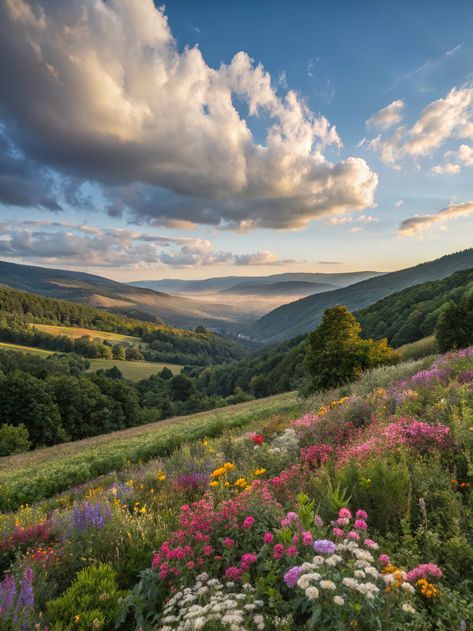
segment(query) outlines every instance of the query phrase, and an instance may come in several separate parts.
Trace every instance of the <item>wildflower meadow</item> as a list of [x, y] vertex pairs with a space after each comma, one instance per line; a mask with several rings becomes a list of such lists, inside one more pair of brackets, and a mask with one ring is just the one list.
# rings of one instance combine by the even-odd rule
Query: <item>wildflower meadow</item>
[[367, 372], [357, 382], [309, 398], [306, 413], [290, 421], [277, 415], [259, 420], [252, 427], [182, 444], [165, 458], [134, 464], [15, 511], [0, 515], [0, 630], [66, 631], [91, 629], [156, 630], [330, 630], [473, 630], [473, 347], [458, 352]]

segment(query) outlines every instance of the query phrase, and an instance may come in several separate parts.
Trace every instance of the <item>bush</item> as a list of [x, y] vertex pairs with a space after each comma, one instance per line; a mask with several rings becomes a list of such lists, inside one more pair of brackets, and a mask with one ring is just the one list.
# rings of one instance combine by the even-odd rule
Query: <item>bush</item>
[[22, 424], [15, 426], [8, 424], [2, 424], [0, 427], [0, 456], [6, 456], [21, 453], [27, 451], [31, 445], [27, 428]]
[[47, 603], [47, 617], [51, 631], [88, 630], [92, 628], [112, 629], [118, 606], [122, 593], [118, 590], [116, 572], [109, 564], [98, 564], [83, 569], [78, 572], [74, 581], [62, 596]]

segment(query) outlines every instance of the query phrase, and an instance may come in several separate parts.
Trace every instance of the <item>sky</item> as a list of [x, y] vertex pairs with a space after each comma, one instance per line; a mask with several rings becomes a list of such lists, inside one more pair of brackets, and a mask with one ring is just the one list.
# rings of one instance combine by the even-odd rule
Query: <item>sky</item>
[[86, 271], [121, 280], [256, 275], [295, 271], [395, 270], [473, 246], [473, 5], [470, 0], [426, 2], [369, 0], [332, 2], [260, 0], [172, 0], [164, 6], [145, 0], [0, 0], [0, 260]]

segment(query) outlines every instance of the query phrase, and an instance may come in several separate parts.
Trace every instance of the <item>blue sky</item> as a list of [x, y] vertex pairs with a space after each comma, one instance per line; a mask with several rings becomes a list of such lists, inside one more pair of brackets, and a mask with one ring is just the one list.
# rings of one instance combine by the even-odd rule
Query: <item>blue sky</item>
[[13, 261], [91, 271], [119, 279], [256, 274], [296, 271], [387, 270], [401, 268], [473, 245], [473, 5], [469, 2], [255, 2], [173, 1], [161, 12], [150, 2], [82, 0], [73, 8], [56, 0], [5, 0], [0, 30], [0, 218], [0, 257]]

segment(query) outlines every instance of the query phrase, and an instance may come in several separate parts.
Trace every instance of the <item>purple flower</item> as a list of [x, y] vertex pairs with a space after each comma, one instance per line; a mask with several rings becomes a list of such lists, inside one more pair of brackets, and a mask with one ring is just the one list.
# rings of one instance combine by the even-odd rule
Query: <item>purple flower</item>
[[109, 505], [99, 502], [97, 503], [86, 502], [74, 506], [73, 515], [73, 519], [74, 529], [79, 532], [82, 532], [91, 528], [98, 529], [102, 528], [111, 517], [111, 510]]
[[301, 573], [301, 569], [299, 566], [295, 566], [291, 568], [284, 574], [284, 580], [286, 584], [289, 588], [293, 588], [296, 585]]
[[314, 551], [323, 554], [331, 554], [335, 552], [337, 548], [335, 543], [329, 540], [316, 540], [313, 545]]

